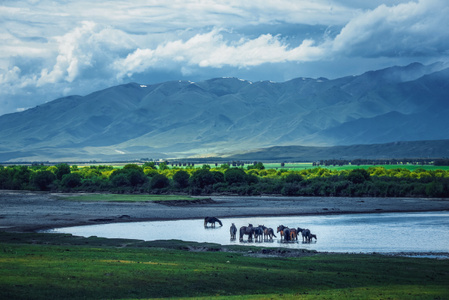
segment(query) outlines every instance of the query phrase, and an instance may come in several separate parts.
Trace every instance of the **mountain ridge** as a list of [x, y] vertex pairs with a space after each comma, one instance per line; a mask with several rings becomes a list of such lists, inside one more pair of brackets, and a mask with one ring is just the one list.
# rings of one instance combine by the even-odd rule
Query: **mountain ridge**
[[198, 82], [172, 81], [150, 85], [135, 83], [130, 83], [112, 87], [83, 96], [69, 96], [52, 101], [22, 112], [0, 116], [0, 139], [8, 142], [0, 144], [0, 160], [46, 160], [54, 157], [104, 159], [118, 155], [129, 157], [146, 154], [173, 157], [204, 156], [267, 147], [293, 145], [316, 146], [328, 146], [387, 143], [396, 141], [437, 140], [449, 139], [449, 122], [446, 116], [449, 111], [449, 69], [445, 63], [426, 65], [415, 63], [402, 67], [397, 66], [331, 80], [323, 78], [297, 78], [281, 83], [266, 81], [253, 82], [236, 78], [215, 78]]

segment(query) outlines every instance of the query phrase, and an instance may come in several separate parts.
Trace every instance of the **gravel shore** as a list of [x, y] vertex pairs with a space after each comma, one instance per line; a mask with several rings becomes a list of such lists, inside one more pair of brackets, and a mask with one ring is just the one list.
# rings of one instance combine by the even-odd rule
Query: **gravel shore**
[[203, 218], [207, 216], [226, 217], [304, 215], [363, 213], [396, 212], [440, 211], [449, 210], [449, 198], [434, 199], [418, 198], [355, 198], [333, 197], [286, 197], [266, 196], [254, 197], [232, 196], [210, 196], [211, 200], [192, 203], [181, 202], [177, 206], [175, 202], [165, 204], [150, 202], [129, 203], [111, 202], [81, 202], [64, 200], [65, 194], [37, 192], [0, 190], [0, 230], [11, 232], [31, 232], [44, 229], [82, 225], [119, 222], [186, 219]]

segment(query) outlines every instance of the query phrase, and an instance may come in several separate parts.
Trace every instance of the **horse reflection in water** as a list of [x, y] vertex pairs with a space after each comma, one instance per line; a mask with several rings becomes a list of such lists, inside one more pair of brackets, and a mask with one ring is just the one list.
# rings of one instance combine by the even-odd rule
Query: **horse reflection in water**
[[253, 230], [253, 225], [251, 224], [248, 225], [250, 226], [244, 226], [240, 227], [240, 232], [239, 230], [240, 236], [240, 241], [244, 241], [243, 240], [244, 235], [248, 235], [248, 241], [250, 241], [252, 240]]
[[206, 217], [204, 220], [204, 227], [207, 227], [207, 224], [210, 223], [211, 223], [211, 227], [215, 227], [215, 223], [217, 222], [221, 225], [219, 226], [223, 226], [221, 221], [218, 218], [214, 217]]
[[236, 238], [237, 229], [234, 223], [233, 222], [230, 228], [230, 230], [231, 240], [235, 240]]

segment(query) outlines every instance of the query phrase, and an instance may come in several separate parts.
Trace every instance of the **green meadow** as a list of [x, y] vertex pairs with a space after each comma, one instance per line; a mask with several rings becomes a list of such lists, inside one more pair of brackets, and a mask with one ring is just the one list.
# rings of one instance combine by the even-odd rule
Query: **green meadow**
[[0, 232], [0, 299], [141, 299], [156, 298], [237, 299], [449, 299], [449, 260], [397, 257], [377, 255], [313, 253], [302, 250], [270, 249], [190, 243], [175, 240], [148, 242], [122, 239], [82, 238], [64, 234], [10, 233]]
[[94, 202], [141, 202], [164, 201], [193, 201], [198, 200], [202, 198], [188, 196], [186, 195], [157, 195], [139, 194], [135, 195], [129, 194], [99, 194], [84, 194], [65, 196], [58, 197], [63, 200], [73, 201]]

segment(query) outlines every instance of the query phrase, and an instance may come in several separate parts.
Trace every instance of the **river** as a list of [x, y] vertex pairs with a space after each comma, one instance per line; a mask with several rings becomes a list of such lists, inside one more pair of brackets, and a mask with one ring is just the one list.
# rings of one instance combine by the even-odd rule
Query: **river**
[[[120, 238], [139, 239], [148, 241], [177, 239], [187, 241], [206, 242], [227, 245], [237, 244], [270, 247], [282, 247], [307, 249], [328, 252], [357, 253], [398, 253], [402, 252], [413, 253], [449, 253], [449, 212], [403, 213], [353, 214], [318, 216], [255, 217], [235, 218], [222, 218], [223, 226], [204, 228], [202, 219], [167, 221], [120, 223], [58, 228], [46, 232], [65, 233], [86, 237], [93, 236], [112, 238]], [[278, 225], [283, 225], [293, 228], [299, 227], [308, 228], [317, 236], [317, 240], [310, 243], [303, 243], [300, 236], [297, 242], [281, 242], [279, 234], [272, 241], [256, 242], [248, 242], [246, 235], [243, 242], [230, 239], [229, 228], [232, 222], [238, 227], [246, 226], [250, 223], [255, 226], [262, 225], [273, 228], [275, 232]]]

